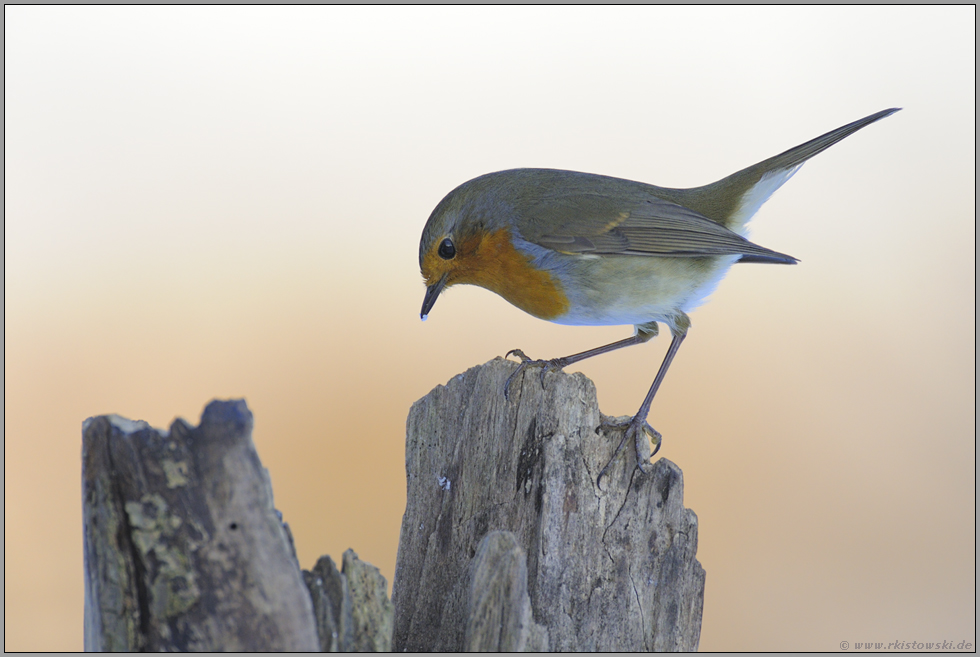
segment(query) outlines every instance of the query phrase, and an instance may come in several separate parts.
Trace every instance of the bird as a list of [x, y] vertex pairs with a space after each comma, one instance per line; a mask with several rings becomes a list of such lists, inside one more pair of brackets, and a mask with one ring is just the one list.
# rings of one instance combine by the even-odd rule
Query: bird
[[457, 186], [439, 202], [427, 220], [420, 239], [419, 264], [426, 288], [420, 314], [424, 322], [443, 290], [453, 285], [468, 284], [483, 287], [537, 318], [565, 325], [634, 325], [633, 336], [565, 357], [533, 360], [516, 348], [505, 355], [519, 357], [520, 365], [503, 386], [506, 398], [513, 379], [530, 368], [541, 368], [542, 386], [545, 374], [601, 354], [646, 342], [658, 335], [660, 322], [669, 328], [673, 340], [639, 409], [625, 424], [620, 444], [597, 478], [597, 484], [630, 438], [634, 441], [638, 468], [646, 473], [645, 462], [661, 448], [662, 436], [647, 421], [651, 404], [691, 324], [687, 313], [704, 302], [735, 263], [797, 264], [797, 258], [757, 245], [746, 238], [746, 225], [759, 208], [812, 157], [863, 128], [902, 109], [894, 107], [874, 113], [709, 184], [692, 188], [670, 188], [602, 175], [557, 169], [519, 168], [485, 174]]

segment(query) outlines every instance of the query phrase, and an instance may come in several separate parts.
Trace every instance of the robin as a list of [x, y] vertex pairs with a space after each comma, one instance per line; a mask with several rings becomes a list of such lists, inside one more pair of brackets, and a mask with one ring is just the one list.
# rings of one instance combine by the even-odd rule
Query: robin
[[[746, 240], [746, 225], [763, 203], [809, 159], [851, 134], [899, 110], [892, 108], [867, 116], [708, 185], [686, 189], [666, 188], [629, 180], [572, 171], [544, 169], [515, 169], [486, 174], [459, 185], [436, 206], [422, 232], [419, 254], [421, 271], [427, 287], [420, 314], [424, 321], [444, 288], [461, 283], [482, 286], [535, 317], [568, 325], [634, 325], [634, 336], [562, 358], [533, 361], [518, 348], [507, 353], [520, 357], [520, 365], [504, 386], [505, 397], [514, 378], [529, 368], [541, 368], [542, 385], [546, 374], [603, 353], [646, 342], [657, 335], [660, 321], [670, 329], [673, 339], [653, 382], [637, 413], [628, 422], [614, 459], [629, 438], [635, 441], [638, 467], [659, 450], [662, 436], [646, 422], [651, 404], [691, 324], [687, 313], [702, 303], [735, 262], [795, 264], [798, 260]], [[652, 455], [648, 437], [656, 443]]]

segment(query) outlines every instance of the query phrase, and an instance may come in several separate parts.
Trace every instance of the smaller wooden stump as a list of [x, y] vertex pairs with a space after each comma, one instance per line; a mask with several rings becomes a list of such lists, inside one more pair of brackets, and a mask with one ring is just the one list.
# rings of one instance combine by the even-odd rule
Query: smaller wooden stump
[[195, 428], [178, 418], [164, 434], [146, 424], [112, 416], [92, 417], [83, 424], [82, 461], [85, 582], [85, 650], [164, 651], [316, 651], [320, 647], [312, 607], [289, 536], [274, 505], [270, 482], [251, 441], [252, 416], [244, 401], [212, 401]]
[[322, 556], [311, 571], [302, 571], [312, 598], [322, 652], [390, 652], [394, 610], [387, 596], [387, 582], [377, 567], [360, 560], [354, 550], [348, 549], [343, 555], [341, 571], [329, 556]]

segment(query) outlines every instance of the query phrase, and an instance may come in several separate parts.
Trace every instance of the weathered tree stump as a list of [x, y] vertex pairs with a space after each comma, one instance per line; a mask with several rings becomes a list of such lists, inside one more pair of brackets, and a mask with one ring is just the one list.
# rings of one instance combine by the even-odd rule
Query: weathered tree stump
[[83, 504], [85, 572], [85, 650], [169, 651], [176, 650], [317, 650], [319, 645], [311, 603], [286, 529], [275, 509], [268, 474], [259, 461], [251, 439], [252, 416], [243, 401], [209, 403], [197, 428], [177, 419], [164, 434], [144, 423], [111, 416], [94, 417], [83, 424]]
[[360, 560], [351, 549], [344, 554], [342, 573], [329, 557], [322, 557], [312, 572], [300, 571], [288, 527], [274, 508], [269, 474], [262, 466], [251, 439], [252, 416], [243, 401], [209, 403], [197, 428], [177, 419], [166, 433], [114, 415], [91, 418], [83, 424], [83, 497], [85, 580], [85, 650], [328, 651], [389, 651], [394, 611], [387, 597], [387, 583], [376, 568]]
[[619, 430], [602, 431], [593, 383], [581, 374], [548, 373], [542, 388], [537, 370], [512, 385], [510, 402], [502, 394], [504, 383], [517, 365], [499, 358], [457, 376], [413, 405], [407, 423], [408, 504], [403, 518], [392, 597], [395, 608], [394, 650], [527, 649], [629, 651], [698, 649], [705, 574], [696, 559], [697, 519], [683, 504], [683, 474], [673, 463], [661, 458], [646, 475], [635, 469], [635, 459], [621, 454], [598, 489], [595, 479], [619, 443]]

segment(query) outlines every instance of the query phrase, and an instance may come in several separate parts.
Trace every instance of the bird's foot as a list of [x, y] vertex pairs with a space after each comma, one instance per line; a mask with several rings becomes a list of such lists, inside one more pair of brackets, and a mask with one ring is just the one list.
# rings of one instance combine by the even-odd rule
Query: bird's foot
[[[626, 444], [628, 440], [632, 439], [634, 443], [638, 469], [645, 474], [649, 473], [649, 459], [658, 452], [661, 446], [662, 438], [661, 434], [650, 426], [646, 419], [639, 416], [635, 416], [624, 422], [609, 422], [604, 420], [601, 426], [623, 430], [623, 436], [613, 455], [600, 472], [596, 481], [596, 485], [601, 488], [601, 481]], [[650, 444], [652, 439], [654, 446], [651, 452]]]
[[544, 385], [544, 376], [549, 372], [559, 372], [565, 367], [567, 363], [565, 358], [558, 358], [547, 360], [534, 360], [525, 355], [521, 349], [513, 349], [504, 356], [506, 358], [513, 354], [519, 357], [522, 360], [518, 367], [507, 380], [504, 387], [504, 398], [509, 400], [509, 387], [514, 379], [528, 368], [533, 367], [541, 368], [541, 373], [540, 377], [542, 388]]

